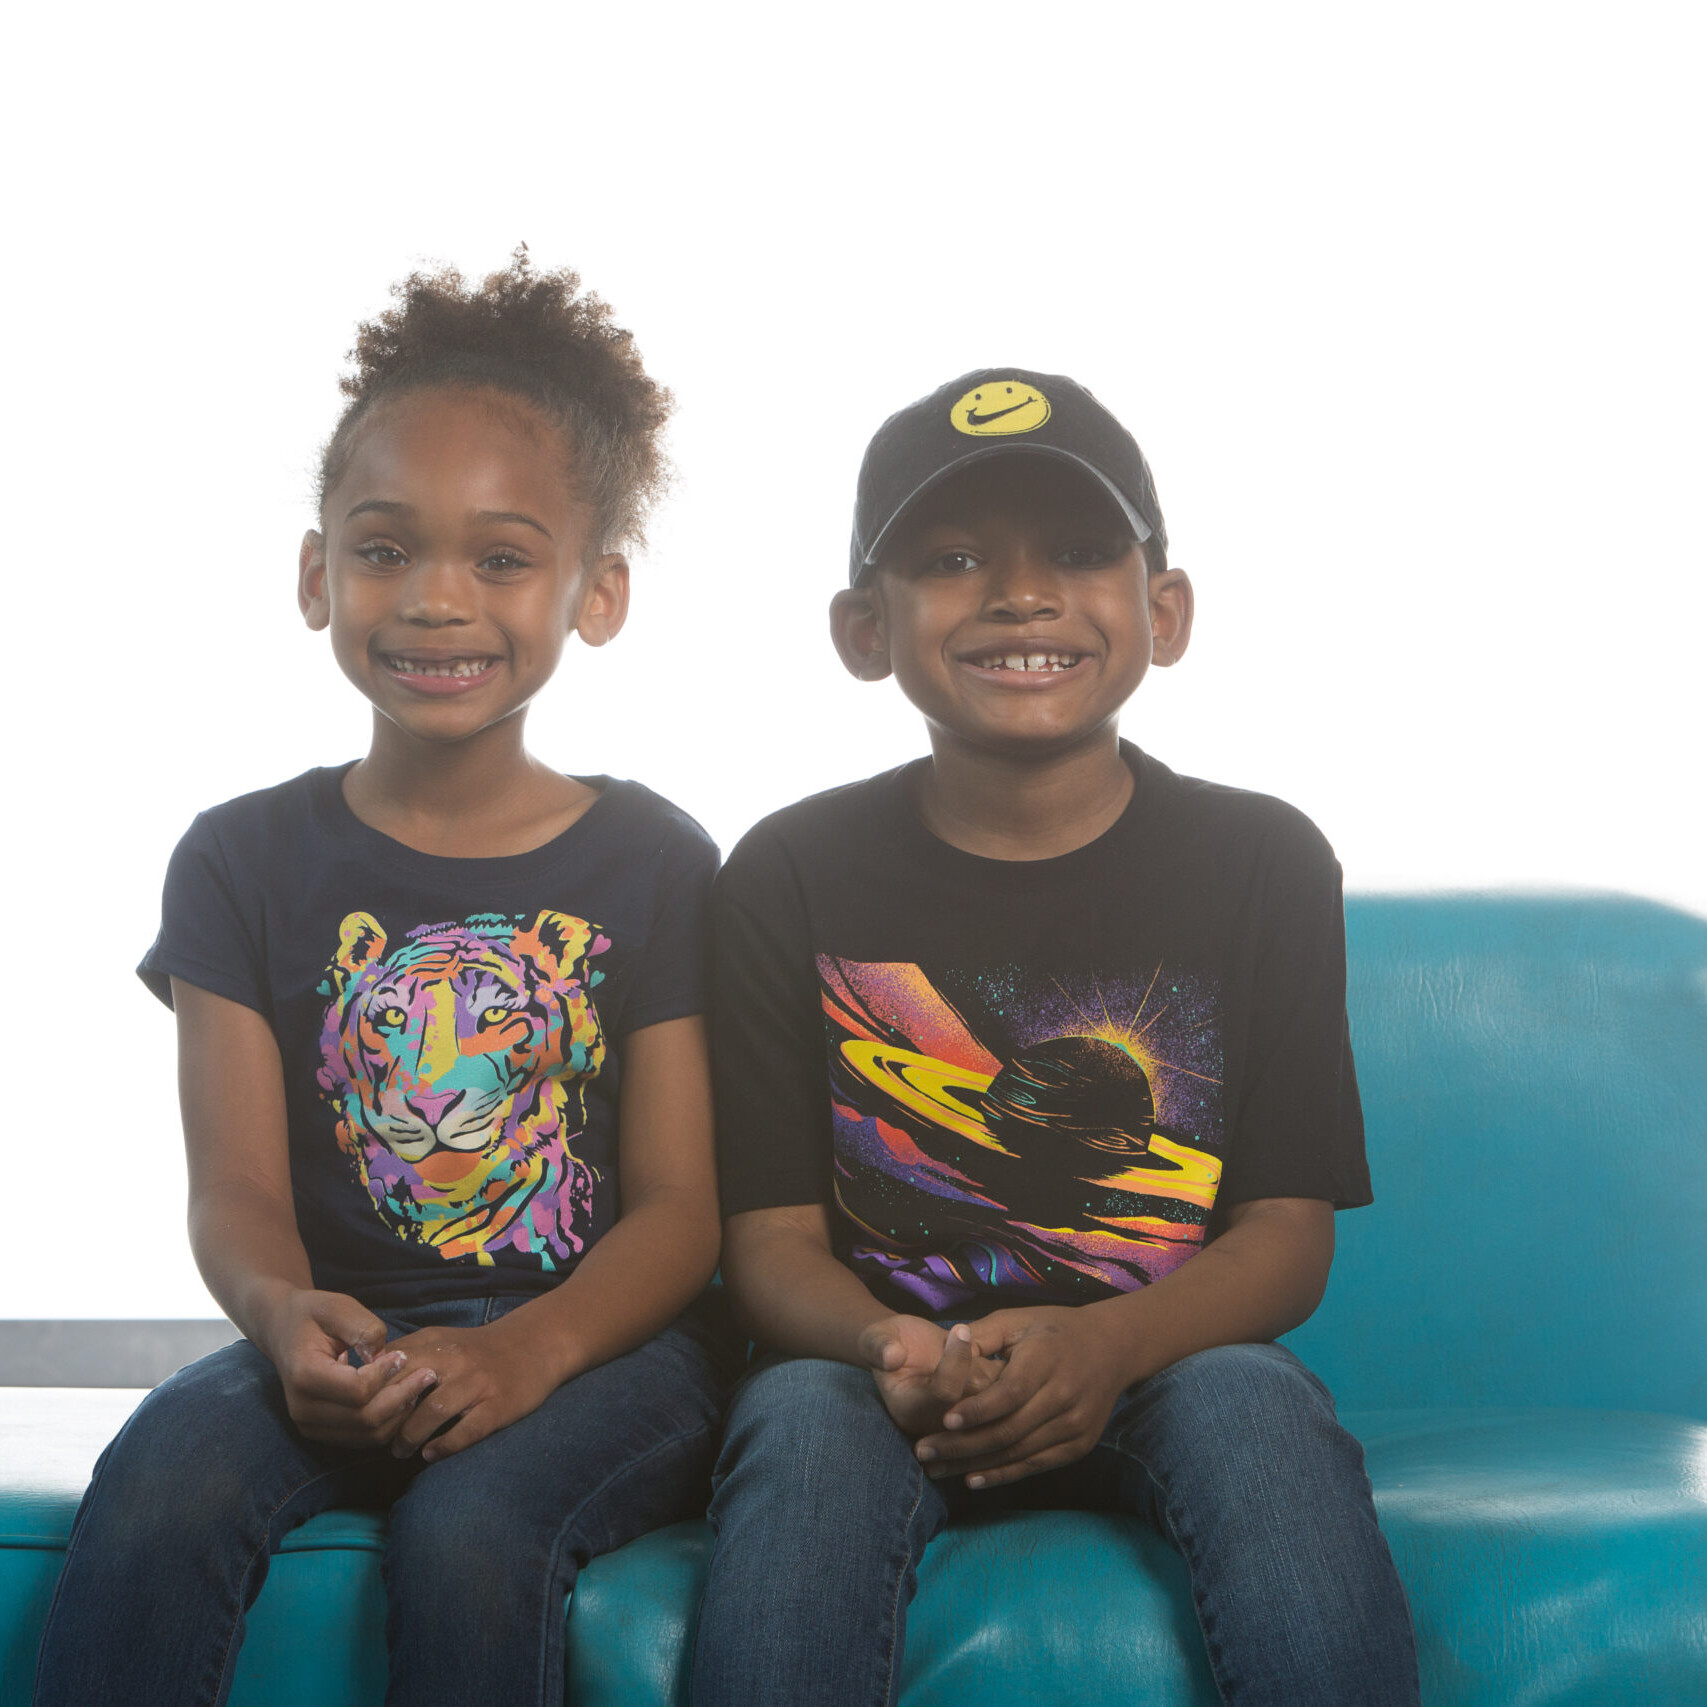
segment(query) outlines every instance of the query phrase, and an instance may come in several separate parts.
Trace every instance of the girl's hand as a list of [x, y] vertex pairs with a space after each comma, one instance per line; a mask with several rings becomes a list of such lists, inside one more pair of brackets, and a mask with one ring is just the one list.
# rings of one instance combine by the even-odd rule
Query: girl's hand
[[305, 1437], [325, 1444], [358, 1449], [386, 1445], [436, 1376], [430, 1368], [412, 1365], [406, 1353], [387, 1348], [385, 1324], [352, 1297], [337, 1293], [295, 1288], [284, 1296], [268, 1332], [266, 1348], [281, 1378], [291, 1419]]
[[411, 1367], [431, 1369], [437, 1380], [403, 1418], [391, 1442], [392, 1453], [401, 1459], [419, 1451], [423, 1462], [434, 1462], [464, 1449], [536, 1409], [561, 1384], [527, 1328], [524, 1310], [476, 1328], [428, 1327], [392, 1342], [384, 1356], [404, 1355]]
[[982, 1391], [946, 1409], [942, 1432], [930, 1434], [918, 1442], [918, 1458], [931, 1465], [933, 1478], [964, 1473], [969, 1487], [996, 1486], [1072, 1462], [1096, 1446], [1123, 1385], [1120, 1369], [1090, 1314], [1081, 1308], [1042, 1307], [999, 1311], [971, 1325], [972, 1337], [982, 1358], [1006, 1353], [999, 1375]]
[[1001, 1365], [976, 1354], [971, 1331], [962, 1323], [947, 1331], [927, 1320], [900, 1313], [872, 1324], [860, 1334], [859, 1352], [872, 1373], [885, 1408], [902, 1431], [913, 1437], [941, 1428], [944, 1412], [964, 1397], [982, 1392], [996, 1377]]

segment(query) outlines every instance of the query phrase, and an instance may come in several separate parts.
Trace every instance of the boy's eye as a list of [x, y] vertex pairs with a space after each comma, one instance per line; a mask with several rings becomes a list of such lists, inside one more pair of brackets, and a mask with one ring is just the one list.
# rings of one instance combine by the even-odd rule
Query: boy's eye
[[924, 566], [924, 573], [943, 576], [955, 576], [967, 574], [980, 566], [980, 560], [967, 551], [949, 551], [939, 555]]
[[399, 548], [383, 542], [371, 542], [357, 549], [357, 556], [379, 568], [393, 568], [403, 566], [407, 561], [405, 553]]
[[517, 553], [506, 549], [492, 552], [481, 560], [480, 567], [484, 570], [495, 573], [510, 573], [527, 567], [527, 560]]
[[1057, 553], [1057, 561], [1068, 567], [1096, 567], [1110, 562], [1119, 554], [1107, 546], [1089, 542], [1080, 542], [1066, 547]]

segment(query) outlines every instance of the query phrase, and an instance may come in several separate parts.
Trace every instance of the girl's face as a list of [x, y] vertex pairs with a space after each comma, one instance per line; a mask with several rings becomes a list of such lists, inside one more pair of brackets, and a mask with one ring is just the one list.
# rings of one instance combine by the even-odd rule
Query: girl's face
[[572, 490], [570, 447], [534, 408], [499, 391], [442, 388], [411, 393], [377, 408], [363, 425], [345, 471], [323, 502], [323, 531], [306, 535], [300, 561], [299, 602], [310, 628], [329, 628], [336, 661], [377, 712], [411, 737], [433, 744], [460, 742], [521, 716], [551, 676], [571, 631], [598, 646], [616, 634], [626, 613], [629, 571], [620, 555], [591, 556], [593, 512]]

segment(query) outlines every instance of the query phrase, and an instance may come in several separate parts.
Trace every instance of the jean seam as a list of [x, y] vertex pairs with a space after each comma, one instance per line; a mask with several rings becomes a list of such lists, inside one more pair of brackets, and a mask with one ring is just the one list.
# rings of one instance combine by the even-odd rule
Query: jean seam
[[320, 1472], [295, 1487], [270, 1510], [265, 1521], [261, 1545], [250, 1554], [238, 1579], [239, 1613], [228, 1630], [221, 1656], [219, 1679], [223, 1683], [231, 1664], [236, 1631], [248, 1609], [245, 1599], [245, 1591], [257, 1559], [270, 1556], [277, 1550], [268, 1545], [274, 1520], [279, 1512], [317, 1483], [341, 1475], [341, 1469], [327, 1469]]
[[1170, 1493], [1146, 1459], [1116, 1439], [1111, 1449], [1140, 1467], [1152, 1485], [1171, 1543], [1186, 1565], [1192, 1585], [1192, 1607], [1214, 1684], [1223, 1707], [1230, 1707], [1216, 1647], [1204, 1622], [1203, 1611], [1196, 1588], [1196, 1554], [1188, 1549], [1175, 1515]]
[[896, 1630], [898, 1621], [902, 1587], [906, 1576], [906, 1559], [911, 1557], [909, 1535], [923, 1497], [925, 1478], [921, 1470], [916, 1474], [914, 1499], [902, 1528], [902, 1537], [904, 1557], [901, 1569], [896, 1574], [888, 1626], [888, 1640], [884, 1669], [886, 1692], [885, 1703], [895, 1700], [896, 1692], [895, 1666], [897, 1653]]
[[[555, 1581], [565, 1538], [582, 1514], [614, 1484], [649, 1463], [660, 1454], [708, 1436], [711, 1430], [706, 1424], [695, 1428], [684, 1430], [656, 1443], [641, 1456], [628, 1459], [615, 1469], [594, 1489], [590, 1490], [576, 1507], [566, 1515], [553, 1541], [549, 1563], [550, 1580]], [[541, 1707], [546, 1707], [551, 1681], [547, 1660], [550, 1649], [550, 1628], [548, 1623], [541, 1631], [537, 1650], [540, 1656], [539, 1694], [537, 1698]], [[554, 1597], [548, 1589], [543, 1616], [548, 1620], [554, 1616], [560, 1619], [565, 1615], [560, 1604], [553, 1608]], [[560, 1693], [564, 1682], [560, 1665], [557, 1685]]]

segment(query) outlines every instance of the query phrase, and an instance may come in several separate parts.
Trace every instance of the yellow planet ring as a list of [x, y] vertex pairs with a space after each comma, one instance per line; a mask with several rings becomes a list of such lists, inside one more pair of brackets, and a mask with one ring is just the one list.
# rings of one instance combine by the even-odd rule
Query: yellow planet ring
[[860, 1040], [850, 1040], [842, 1045], [843, 1058], [868, 1082], [884, 1090], [902, 1105], [936, 1125], [943, 1126], [999, 1154], [1010, 1155], [963, 1104], [943, 1094], [948, 1089], [986, 1092], [994, 1076], [968, 1072], [930, 1056]]
[[[997, 1153], [1013, 1156], [961, 1102], [944, 1094], [950, 1089], [986, 1093], [994, 1076], [974, 1073], [929, 1056], [863, 1040], [849, 1040], [842, 1045], [842, 1057], [864, 1080], [892, 1096], [896, 1102], [934, 1124], [943, 1126]], [[1148, 1149], [1176, 1165], [1178, 1171], [1159, 1175], [1154, 1169], [1130, 1168], [1103, 1183], [1145, 1193], [1188, 1200], [1206, 1208], [1212, 1204], [1222, 1169], [1218, 1158], [1152, 1133]]]

